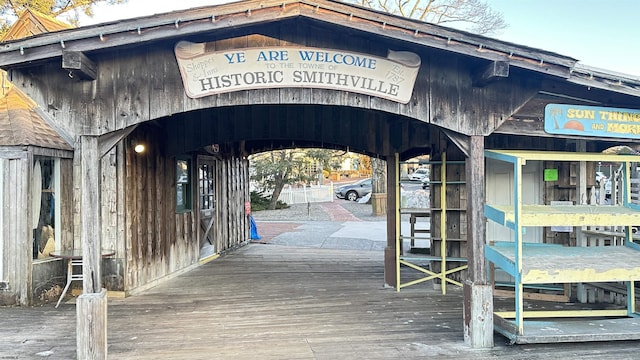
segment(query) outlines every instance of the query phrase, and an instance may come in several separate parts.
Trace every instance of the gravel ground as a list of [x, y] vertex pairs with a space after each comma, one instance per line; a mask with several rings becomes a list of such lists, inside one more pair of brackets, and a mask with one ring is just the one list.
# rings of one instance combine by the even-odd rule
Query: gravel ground
[[[330, 215], [325, 211], [320, 203], [311, 203], [309, 208], [307, 204], [292, 204], [288, 209], [268, 210], [258, 211], [251, 213], [256, 221], [331, 221]], [[386, 215], [380, 216], [372, 216], [372, 204], [362, 204], [345, 200], [337, 199], [334, 201], [350, 212], [356, 217], [364, 221], [386, 221]]]

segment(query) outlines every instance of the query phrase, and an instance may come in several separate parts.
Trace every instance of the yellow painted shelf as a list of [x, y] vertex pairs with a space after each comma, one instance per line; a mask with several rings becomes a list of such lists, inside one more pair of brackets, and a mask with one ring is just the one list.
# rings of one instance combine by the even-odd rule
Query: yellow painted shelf
[[[486, 204], [484, 210], [487, 219], [512, 230], [514, 241], [499, 241], [488, 239], [490, 243], [485, 246], [485, 258], [496, 267], [503, 270], [514, 278], [514, 311], [494, 313], [496, 330], [517, 343], [620, 340], [639, 339], [640, 334], [630, 334], [627, 322], [620, 321], [618, 325], [614, 322], [607, 323], [608, 331], [606, 335], [586, 324], [594, 317], [612, 317], [635, 318], [640, 316], [635, 310], [634, 282], [640, 280], [640, 246], [632, 240], [631, 227], [640, 225], [640, 206], [631, 203], [630, 184], [631, 162], [640, 162], [640, 155], [613, 155], [607, 154], [512, 150], [485, 150], [485, 157], [513, 164], [513, 206]], [[522, 184], [523, 168], [527, 161], [582, 162], [623, 163], [624, 172], [622, 205], [522, 205], [523, 193]], [[598, 311], [573, 312], [564, 310], [540, 312], [524, 311], [524, 286], [538, 284], [566, 284], [588, 282], [624, 282], [627, 286], [627, 308], [608, 312]], [[569, 247], [553, 244], [527, 243], [523, 242], [523, 235], [526, 227], [548, 227], [552, 226], [569, 227], [596, 226], [626, 226], [626, 231], [621, 234], [624, 239], [623, 245]], [[572, 318], [573, 324], [548, 320], [547, 327], [565, 329], [549, 336], [536, 333], [533, 319], [542, 318]], [[583, 317], [590, 317], [590, 320], [575, 320]]]

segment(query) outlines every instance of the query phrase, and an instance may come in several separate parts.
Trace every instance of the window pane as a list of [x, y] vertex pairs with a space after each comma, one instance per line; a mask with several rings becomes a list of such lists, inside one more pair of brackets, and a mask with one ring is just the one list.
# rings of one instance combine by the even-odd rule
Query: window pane
[[191, 192], [190, 161], [188, 160], [176, 160], [176, 211], [181, 212], [191, 210]]

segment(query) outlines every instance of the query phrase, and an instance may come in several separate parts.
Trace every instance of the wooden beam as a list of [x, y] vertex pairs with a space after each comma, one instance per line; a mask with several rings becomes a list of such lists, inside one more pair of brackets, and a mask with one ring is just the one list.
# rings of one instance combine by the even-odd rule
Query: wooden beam
[[82, 252], [83, 294], [87, 296], [79, 300], [77, 311], [77, 346], [79, 359], [106, 359], [106, 336], [107, 308], [106, 293], [101, 286], [101, 248], [100, 203], [99, 199], [100, 189], [100, 158], [98, 152], [98, 136], [81, 135], [80, 139], [81, 195], [81, 228]]
[[487, 85], [492, 82], [505, 78], [509, 77], [509, 63], [506, 61], [493, 61], [487, 66], [483, 69], [474, 74], [473, 79], [473, 86], [478, 87], [483, 87]]
[[100, 176], [100, 164], [98, 152], [98, 140], [96, 136], [89, 136], [83, 135], [80, 140], [81, 144], [80, 156], [81, 168], [81, 233], [83, 260], [83, 293], [96, 293], [100, 291], [101, 287], [101, 249], [100, 226], [99, 222], [100, 214], [99, 194], [100, 192], [99, 180]]
[[82, 80], [95, 80], [97, 76], [97, 64], [90, 59], [80, 51], [63, 51], [62, 56], [62, 68], [68, 70], [69, 70], [69, 76], [73, 78], [78, 78]]
[[464, 300], [463, 304], [464, 324], [464, 334], [465, 342], [475, 348], [493, 348], [493, 323], [492, 319], [493, 305], [492, 286], [488, 284], [484, 249], [485, 239], [485, 218], [483, 214], [485, 169], [484, 164], [484, 137], [476, 135], [468, 138], [468, 151], [466, 163], [467, 211], [467, 229], [468, 239], [467, 244], [468, 272], [467, 279], [464, 285]]
[[467, 251], [469, 263], [469, 269], [468, 278], [472, 283], [479, 284], [487, 284], [484, 247], [485, 241], [485, 224], [484, 209], [483, 205], [485, 200], [484, 187], [485, 170], [484, 161], [484, 136], [471, 136], [468, 140], [468, 156], [466, 162], [467, 211], [467, 232], [468, 236], [467, 247]]
[[460, 149], [463, 154], [467, 157], [469, 156], [469, 146], [467, 138], [469, 138], [468, 137], [462, 134], [452, 131], [448, 129], [442, 129], [443, 133]]
[[396, 276], [396, 253], [397, 219], [399, 202], [397, 196], [399, 192], [398, 163], [398, 153], [388, 156], [387, 157], [387, 227], [387, 245], [384, 254], [384, 277], [385, 285], [393, 287], [398, 286]]
[[124, 138], [130, 134], [139, 125], [133, 125], [121, 130], [116, 131], [100, 136], [98, 140], [98, 145], [99, 149], [98, 153], [100, 157], [104, 156], [119, 142]]

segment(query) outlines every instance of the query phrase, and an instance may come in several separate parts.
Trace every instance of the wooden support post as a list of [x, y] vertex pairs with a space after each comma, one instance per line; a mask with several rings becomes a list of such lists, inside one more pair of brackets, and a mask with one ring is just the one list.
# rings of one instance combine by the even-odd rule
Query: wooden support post
[[385, 193], [372, 193], [371, 196], [372, 210], [372, 214], [375, 216], [381, 216], [386, 214], [387, 210], [387, 194]]
[[77, 359], [107, 359], [107, 292], [104, 288], [98, 293], [83, 294], [78, 297], [76, 306], [77, 324]]
[[100, 192], [99, 184], [100, 162], [98, 154], [98, 144], [97, 137], [91, 136], [81, 136], [81, 232], [83, 263], [83, 293], [98, 293], [101, 289], [101, 249], [100, 226], [99, 222], [100, 214], [99, 194]]
[[463, 309], [464, 317], [464, 342], [473, 348], [490, 348], [494, 346], [493, 337], [494, 330], [493, 321], [493, 308], [492, 285], [487, 285], [463, 283], [464, 305]]
[[84, 135], [80, 137], [81, 153], [81, 232], [83, 263], [83, 295], [78, 299], [77, 308], [77, 359], [106, 359], [107, 350], [107, 302], [106, 293], [101, 284], [101, 248], [100, 225], [100, 184], [99, 180], [100, 170], [100, 157], [98, 151], [98, 137]]
[[465, 342], [474, 348], [493, 348], [493, 301], [491, 285], [487, 285], [487, 273], [484, 249], [486, 233], [485, 228], [485, 221], [483, 205], [484, 201], [484, 180], [485, 176], [484, 155], [484, 136], [470, 136], [468, 140], [469, 144], [469, 150], [466, 162], [467, 210], [467, 233], [468, 277], [464, 285], [464, 334]]
[[387, 210], [387, 198], [386, 194], [387, 188], [386, 182], [387, 164], [384, 160], [377, 158], [371, 158], [372, 172], [373, 170], [372, 179], [372, 191], [371, 195], [372, 213], [375, 216], [385, 215]]
[[398, 162], [396, 156], [388, 156], [387, 159], [387, 214], [387, 245], [384, 254], [384, 277], [385, 285], [395, 288], [398, 284], [396, 282], [396, 237], [397, 235], [396, 224], [398, 213], [397, 188], [399, 187], [397, 174]]

